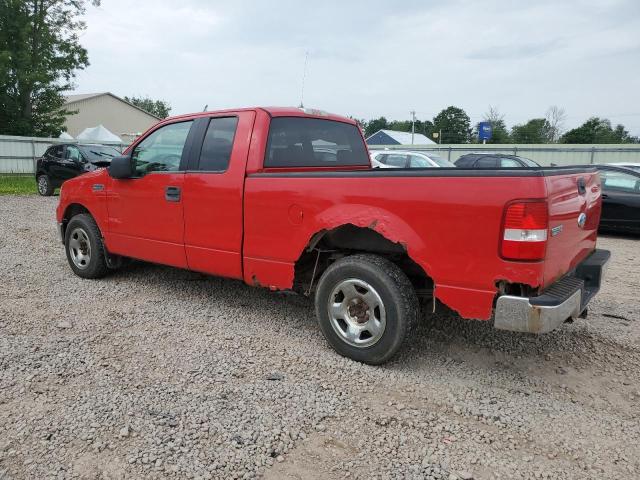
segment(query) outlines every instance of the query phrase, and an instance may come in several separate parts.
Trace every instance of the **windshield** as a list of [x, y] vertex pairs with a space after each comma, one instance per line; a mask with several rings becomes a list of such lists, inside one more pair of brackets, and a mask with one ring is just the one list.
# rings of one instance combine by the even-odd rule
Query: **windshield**
[[110, 161], [114, 157], [120, 156], [121, 154], [118, 150], [114, 148], [109, 146], [95, 145], [85, 145], [81, 147], [83, 152], [89, 161]]
[[427, 156], [440, 167], [447, 168], [455, 168], [456, 166], [451, 162], [438, 155], [434, 154], [428, 154]]

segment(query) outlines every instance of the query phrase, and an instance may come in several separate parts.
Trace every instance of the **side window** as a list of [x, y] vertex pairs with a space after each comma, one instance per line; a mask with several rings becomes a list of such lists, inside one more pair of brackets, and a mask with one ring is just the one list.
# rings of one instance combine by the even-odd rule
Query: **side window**
[[74, 161], [79, 162], [82, 160], [82, 156], [79, 149], [77, 147], [70, 145], [66, 146], [65, 159], [71, 160]]
[[132, 153], [132, 160], [134, 163], [136, 176], [143, 176], [149, 173], [157, 171], [178, 171], [180, 167], [181, 157], [188, 134], [193, 121], [174, 123], [162, 127], [156, 130], [139, 143], [134, 149]]
[[396, 154], [388, 154], [384, 163], [391, 166], [401, 168], [405, 168], [406, 166], [407, 161], [407, 157], [406, 155]]
[[200, 155], [198, 169], [204, 171], [210, 171], [223, 172], [227, 170], [231, 155], [235, 133], [238, 121], [238, 117], [226, 117], [224, 118], [212, 118], [206, 132]]
[[63, 145], [56, 145], [58, 146], [53, 146], [48, 149], [45, 154], [45, 156], [49, 159], [63, 158], [62, 157], [63, 149]]
[[601, 169], [600, 174], [602, 181], [603, 190], [610, 190], [631, 193], [640, 193], [640, 179], [632, 175], [623, 172], [602, 170]]
[[410, 167], [413, 168], [425, 168], [432, 167], [432, 164], [422, 157], [421, 157], [417, 155], [411, 155], [410, 158]]
[[501, 158], [500, 160], [500, 164], [501, 168], [508, 168], [521, 167], [522, 165], [517, 161], [513, 159], [505, 158]]
[[488, 158], [479, 158], [475, 164], [476, 169], [477, 168], [496, 168], [497, 163], [495, 158], [490, 157]]
[[264, 162], [264, 167], [329, 167], [358, 165], [363, 166], [369, 166], [370, 162], [360, 130], [356, 125], [325, 119], [298, 117], [276, 117], [271, 120], [268, 139], [267, 149]]

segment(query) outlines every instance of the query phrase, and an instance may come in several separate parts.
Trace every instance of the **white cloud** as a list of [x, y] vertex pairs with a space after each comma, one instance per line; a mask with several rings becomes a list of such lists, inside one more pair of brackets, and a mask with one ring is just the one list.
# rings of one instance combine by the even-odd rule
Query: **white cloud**
[[593, 114], [626, 124], [636, 134], [640, 134], [640, 95], [637, 85], [640, 71], [640, 3], [635, 0], [509, 2], [496, 0], [439, 2], [408, 1], [401, 3], [378, 1], [362, 2], [330, 1], [314, 3], [276, 0], [265, 2], [149, 1], [104, 0], [100, 8], [88, 7], [87, 30], [81, 40], [89, 51], [91, 66], [77, 76], [78, 92], [109, 91], [121, 95], [141, 94], [170, 101], [174, 114], [201, 110], [205, 103], [212, 108], [254, 105], [296, 105], [299, 101], [305, 50], [310, 52], [304, 104], [359, 117], [407, 118], [413, 108], [421, 118], [431, 118], [449, 104], [464, 108], [474, 121], [478, 121], [490, 103], [499, 107], [510, 125], [543, 114], [551, 103], [563, 106], [569, 115], [568, 127], [577, 125]]

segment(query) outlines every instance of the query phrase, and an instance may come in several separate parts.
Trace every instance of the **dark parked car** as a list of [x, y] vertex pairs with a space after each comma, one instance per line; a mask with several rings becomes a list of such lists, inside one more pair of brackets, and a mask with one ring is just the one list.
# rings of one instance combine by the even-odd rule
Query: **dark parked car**
[[495, 153], [471, 153], [460, 156], [454, 163], [458, 168], [487, 168], [491, 169], [502, 168], [523, 168], [540, 167], [540, 165], [529, 159], [515, 155]]
[[601, 178], [603, 205], [600, 226], [600, 231], [614, 231], [622, 233], [631, 233], [640, 234], [640, 172], [629, 168], [604, 165], [596, 165]]
[[48, 148], [42, 157], [37, 160], [36, 169], [36, 178], [39, 195], [51, 196], [55, 189], [60, 187], [64, 181], [95, 169], [108, 166], [112, 158], [120, 155], [119, 151], [112, 147], [96, 144], [57, 144]]

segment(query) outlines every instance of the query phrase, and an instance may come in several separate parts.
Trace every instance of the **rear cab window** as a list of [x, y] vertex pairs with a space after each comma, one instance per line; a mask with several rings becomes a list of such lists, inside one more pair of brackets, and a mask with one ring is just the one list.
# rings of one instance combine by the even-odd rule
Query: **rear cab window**
[[321, 167], [370, 166], [370, 162], [363, 139], [357, 126], [352, 124], [333, 120], [301, 117], [276, 117], [271, 120], [265, 157], [264, 166], [268, 168]]

